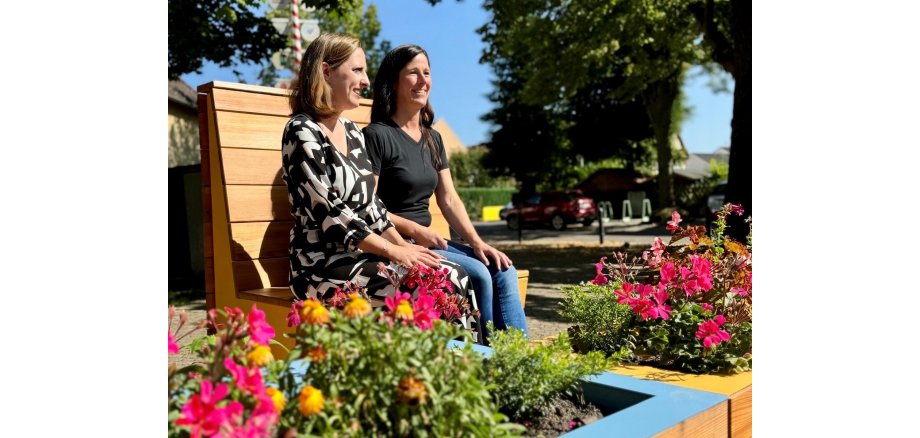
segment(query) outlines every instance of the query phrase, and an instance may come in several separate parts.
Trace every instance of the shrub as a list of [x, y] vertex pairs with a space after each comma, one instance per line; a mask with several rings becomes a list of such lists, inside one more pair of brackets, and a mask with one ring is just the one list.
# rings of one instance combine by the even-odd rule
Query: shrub
[[496, 402], [501, 412], [505, 413], [516, 419], [535, 415], [551, 400], [557, 397], [579, 393], [581, 379], [587, 376], [600, 373], [610, 367], [603, 354], [595, 352], [584, 355], [573, 354], [567, 335], [563, 333], [547, 345], [531, 345], [521, 331], [511, 328], [504, 331], [495, 331], [490, 327], [492, 331], [491, 346], [494, 350], [493, 356], [486, 361], [486, 375]]
[[[583, 290], [568, 293], [570, 304], [562, 310], [576, 324], [610, 333], [610, 341], [601, 341], [588, 329], [573, 331], [578, 345], [593, 345], [616, 358], [647, 363], [694, 373], [715, 372], [738, 372], [748, 370], [752, 367], [752, 248], [724, 236], [726, 216], [731, 213], [741, 215], [741, 206], [726, 204], [718, 213], [711, 237], [705, 235], [705, 228], [697, 226], [680, 227], [680, 215], [675, 211], [667, 227], [673, 234], [668, 244], [657, 238], [651, 248], [628, 265], [625, 253], [614, 254], [615, 263], [608, 263], [604, 256], [597, 265], [597, 274], [591, 283], [577, 286]], [[620, 324], [622, 319], [611, 319], [611, 303], [592, 307], [585, 304], [592, 300], [598, 301], [608, 298], [629, 308], [632, 314], [625, 329]], [[606, 319], [613, 323], [607, 328], [598, 328]], [[685, 245], [675, 245], [684, 239], [691, 241]]]
[[577, 322], [578, 325], [571, 327], [569, 331], [574, 348], [576, 352], [601, 351], [612, 355], [620, 350], [622, 343], [632, 322], [634, 315], [629, 306], [617, 303], [613, 289], [609, 286], [587, 283], [583, 285], [568, 285], [560, 287], [564, 297], [561, 303], [560, 315], [570, 321]]
[[510, 188], [469, 187], [464, 188], [457, 187], [457, 192], [464, 204], [471, 219], [476, 220], [481, 218], [483, 206], [498, 205], [504, 205], [511, 201], [512, 194], [517, 190]]

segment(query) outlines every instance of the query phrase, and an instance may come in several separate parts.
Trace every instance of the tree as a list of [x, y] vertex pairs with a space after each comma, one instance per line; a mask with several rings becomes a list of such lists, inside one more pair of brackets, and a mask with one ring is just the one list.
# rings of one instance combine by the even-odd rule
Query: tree
[[[279, 35], [262, 9], [265, 0], [168, 0], [168, 76], [170, 80], [179, 78], [183, 73], [200, 72], [204, 60], [208, 60], [222, 67], [229, 67], [241, 64], [254, 63], [259, 64], [269, 60], [272, 54], [286, 46], [286, 40], [283, 35]], [[300, 0], [303, 5], [334, 11], [340, 6], [340, 0]]]
[[688, 1], [652, 0], [630, 0], [619, 2], [604, 0], [589, 0], [565, 2], [533, 0], [512, 0], [508, 1], [486, 1], [485, 8], [493, 13], [493, 20], [479, 31], [489, 46], [487, 51], [491, 57], [514, 56], [524, 60], [522, 76], [526, 78], [523, 91], [524, 99], [533, 104], [547, 104], [572, 97], [601, 78], [622, 78], [622, 82], [606, 97], [626, 101], [636, 98], [642, 102], [654, 130], [657, 152], [660, 208], [673, 206], [674, 198], [671, 171], [672, 156], [670, 138], [677, 127], [672, 123], [684, 68], [705, 58], [703, 48], [697, 41], [699, 27], [693, 16], [685, 11]]

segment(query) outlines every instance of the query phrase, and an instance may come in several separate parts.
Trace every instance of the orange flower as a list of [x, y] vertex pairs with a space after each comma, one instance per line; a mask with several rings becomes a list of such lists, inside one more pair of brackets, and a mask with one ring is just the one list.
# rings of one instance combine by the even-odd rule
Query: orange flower
[[263, 345], [259, 345], [247, 354], [247, 360], [250, 367], [255, 366], [260, 367], [264, 366], [268, 364], [274, 359], [270, 347]]
[[412, 377], [405, 377], [400, 382], [397, 389], [397, 397], [400, 403], [412, 406], [416, 406], [425, 403], [427, 398], [427, 391], [425, 385], [419, 380]]
[[279, 414], [284, 408], [286, 404], [286, 399], [281, 391], [274, 387], [268, 387], [266, 390], [267, 395], [271, 398], [276, 410]]
[[359, 318], [365, 316], [371, 312], [371, 306], [369, 302], [361, 297], [357, 294], [350, 294], [350, 302], [345, 307], [343, 311], [346, 317], [353, 318]]
[[306, 355], [314, 362], [320, 362], [326, 359], [326, 353], [323, 347], [320, 345], [307, 350]]
[[324, 398], [321, 391], [312, 386], [308, 385], [303, 388], [299, 396], [299, 410], [304, 416], [308, 416], [319, 413], [324, 408]]
[[301, 317], [304, 322], [313, 325], [322, 325], [328, 323], [330, 319], [329, 312], [319, 301], [307, 300], [301, 310]]

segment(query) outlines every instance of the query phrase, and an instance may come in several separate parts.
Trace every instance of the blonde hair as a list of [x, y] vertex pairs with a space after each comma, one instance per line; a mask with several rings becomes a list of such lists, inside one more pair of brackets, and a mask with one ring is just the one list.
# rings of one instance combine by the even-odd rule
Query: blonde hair
[[332, 93], [331, 88], [324, 79], [322, 65], [325, 61], [331, 68], [336, 68], [346, 61], [357, 49], [363, 49], [360, 40], [351, 36], [332, 33], [322, 34], [307, 47], [302, 59], [297, 79], [292, 88], [290, 99], [291, 115], [305, 113], [315, 119], [324, 118], [336, 113], [332, 103]]

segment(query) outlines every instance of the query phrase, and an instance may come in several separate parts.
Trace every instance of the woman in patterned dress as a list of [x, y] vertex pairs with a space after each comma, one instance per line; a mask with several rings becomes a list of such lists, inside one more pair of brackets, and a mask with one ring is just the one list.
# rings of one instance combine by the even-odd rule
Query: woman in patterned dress
[[351, 121], [341, 116], [342, 112], [359, 106], [362, 90], [370, 86], [367, 75], [365, 53], [358, 39], [346, 35], [324, 34], [310, 44], [303, 57], [290, 100], [292, 115], [285, 127], [282, 140], [282, 158], [283, 178], [287, 186], [294, 224], [290, 234], [290, 287], [296, 298], [303, 299], [313, 296], [328, 298], [347, 282], [367, 288], [368, 294], [382, 296], [392, 294], [394, 288], [385, 275], [379, 272], [378, 263], [383, 262], [387, 269], [403, 274], [408, 266], [423, 265], [434, 268], [447, 267], [454, 292], [469, 296], [468, 278], [465, 271], [430, 250], [404, 241], [389, 220], [385, 207], [375, 195], [375, 182], [361, 130]]

